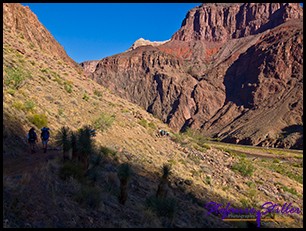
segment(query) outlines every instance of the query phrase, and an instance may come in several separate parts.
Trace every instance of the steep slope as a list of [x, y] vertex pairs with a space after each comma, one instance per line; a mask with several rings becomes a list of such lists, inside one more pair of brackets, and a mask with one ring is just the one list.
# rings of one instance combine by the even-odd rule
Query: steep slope
[[[10, 5], [4, 4], [3, 7], [3, 26], [4, 32], [7, 36], [3, 37], [4, 41], [2, 42], [7, 43], [6, 39], [10, 39], [10, 43], [14, 40], [9, 36], [20, 36], [21, 39], [27, 41], [33, 50], [34, 47], [42, 52], [46, 52], [50, 54], [54, 54], [54, 58], [59, 58], [61, 59], [73, 67], [77, 67], [77, 63], [72, 60], [66, 53], [62, 46], [56, 42], [52, 35], [49, 32], [38, 20], [36, 15], [32, 13], [29, 7], [23, 7], [18, 4], [14, 4]], [[20, 48], [19, 52], [23, 53], [25, 51]], [[22, 47], [21, 44], [15, 44], [17, 48], [18, 46]]]
[[[212, 201], [225, 204], [229, 201], [236, 207], [251, 205], [258, 207], [265, 201], [273, 200], [282, 203], [293, 200], [296, 206], [301, 206], [303, 197], [302, 176], [302, 154], [298, 152], [291, 156], [282, 154], [273, 156], [282, 160], [282, 165], [278, 166], [268, 158], [263, 161], [259, 155], [252, 161], [252, 165], [257, 171], [247, 176], [242, 175], [233, 168], [241, 159], [227, 151], [225, 147], [218, 149], [193, 142], [190, 137], [181, 137], [175, 134], [164, 124], [140, 107], [114, 95], [108, 89], [85, 77], [80, 67], [76, 66], [59, 53], [44, 50], [44, 44], [33, 46], [30, 40], [25, 39], [24, 31], [19, 31], [7, 27], [4, 21], [3, 40], [3, 201], [3, 226], [7, 228], [25, 227], [40, 228], [54, 228], [155, 227], [236, 227], [238, 224], [223, 221], [219, 216], [207, 213], [206, 203]], [[76, 130], [83, 126], [109, 117], [114, 118], [113, 124], [104, 133], [97, 127], [97, 134], [94, 140], [96, 145], [101, 145], [114, 151], [107, 159], [104, 155], [96, 184], [93, 188], [83, 184], [73, 177], [63, 181], [58, 175], [63, 166], [61, 151], [54, 141], [55, 134], [64, 125]], [[171, 219], [165, 216], [159, 217], [151, 209], [146, 207], [146, 200], [157, 192], [162, 164], [172, 164], [172, 173], [169, 179], [169, 198], [175, 199], [177, 206]], [[39, 142], [37, 154], [31, 156], [28, 151], [25, 139], [26, 133], [31, 126], [40, 129], [45, 122], [51, 129], [50, 150], [46, 154], [42, 154]], [[120, 163], [129, 163], [132, 167], [133, 172], [128, 189], [129, 195], [125, 206], [119, 204], [117, 197], [119, 188], [116, 176], [118, 167]], [[36, 34], [35, 28], [42, 28], [42, 25], [31, 26], [25, 18], [35, 15], [18, 4], [4, 4], [4, 20], [9, 20], [13, 12], [19, 15], [19, 24]], [[302, 227], [303, 216], [294, 214], [287, 217], [291, 222], [262, 224], [262, 227]], [[159, 128], [171, 131], [171, 137], [158, 138], [155, 133]], [[60, 47], [51, 35], [46, 43]], [[173, 142], [181, 138], [182, 142]], [[48, 31], [41, 31], [43, 35]]]
[[[218, 137], [225, 141], [232, 142], [240, 142], [246, 144], [292, 148], [302, 148], [302, 117], [303, 113], [302, 84], [303, 31], [302, 24], [303, 12], [299, 4], [275, 3], [218, 4], [204, 4], [189, 11], [184, 20], [181, 29], [172, 36], [171, 41], [156, 47], [139, 47], [134, 50], [100, 60], [91, 76], [97, 82], [111, 89], [118, 95], [138, 104], [167, 123], [176, 131], [183, 131], [188, 127], [200, 130], [207, 136]], [[253, 117], [265, 115], [259, 124]], [[289, 88], [292, 93], [286, 93]]]

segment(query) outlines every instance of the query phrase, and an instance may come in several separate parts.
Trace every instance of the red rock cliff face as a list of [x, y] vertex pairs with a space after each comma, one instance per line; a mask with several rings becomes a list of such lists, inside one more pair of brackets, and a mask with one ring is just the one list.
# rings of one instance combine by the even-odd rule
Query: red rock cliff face
[[190, 10], [183, 22], [180, 30], [173, 35], [172, 39], [186, 41], [201, 40], [217, 42], [224, 42], [229, 39], [245, 37], [249, 35], [253, 35], [275, 27], [293, 18], [298, 19], [302, 18], [303, 14], [298, 4], [278, 3], [249, 3], [245, 4], [225, 3], [212, 3], [208, 4], [203, 4], [199, 7]]
[[189, 11], [182, 24], [182, 28], [172, 36], [171, 41], [157, 47], [148, 46], [139, 47], [134, 50], [100, 60], [91, 77], [101, 84], [108, 87], [120, 96], [140, 105], [166, 122], [176, 131], [183, 130], [187, 127], [200, 130], [206, 135], [218, 137], [224, 141], [255, 145], [302, 148], [303, 126], [302, 118], [303, 114], [302, 98], [303, 84], [303, 31], [302, 26], [303, 10], [298, 4], [272, 3], [262, 3], [250, 4], [204, 4]]

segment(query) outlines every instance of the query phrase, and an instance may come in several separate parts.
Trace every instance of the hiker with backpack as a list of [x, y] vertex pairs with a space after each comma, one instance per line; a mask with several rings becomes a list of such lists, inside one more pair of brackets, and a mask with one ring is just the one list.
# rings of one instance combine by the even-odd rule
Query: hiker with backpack
[[36, 131], [35, 133], [35, 129], [33, 126], [29, 131], [27, 136], [28, 142], [30, 146], [31, 152], [32, 154], [35, 153], [35, 145], [37, 141], [38, 141]]
[[43, 146], [44, 152], [45, 154], [47, 151], [47, 144], [49, 140], [50, 135], [49, 130], [49, 128], [45, 127], [44, 126], [41, 130], [41, 138]]

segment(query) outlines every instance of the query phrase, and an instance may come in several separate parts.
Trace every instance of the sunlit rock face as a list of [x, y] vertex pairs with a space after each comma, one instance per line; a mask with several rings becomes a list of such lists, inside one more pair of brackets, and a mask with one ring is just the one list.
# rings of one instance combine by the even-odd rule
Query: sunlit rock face
[[302, 118], [303, 114], [303, 9], [296, 3], [262, 3], [228, 4], [213, 3], [201, 5], [189, 11], [183, 21], [182, 26], [172, 37], [170, 41], [154, 46], [140, 39], [126, 52], [102, 59], [95, 64], [95, 69], [90, 76], [99, 83], [109, 88], [115, 93], [141, 106], [167, 123], [176, 131], [181, 131], [189, 127], [200, 130], [204, 135], [216, 137], [227, 142], [275, 147], [302, 148], [303, 126]]

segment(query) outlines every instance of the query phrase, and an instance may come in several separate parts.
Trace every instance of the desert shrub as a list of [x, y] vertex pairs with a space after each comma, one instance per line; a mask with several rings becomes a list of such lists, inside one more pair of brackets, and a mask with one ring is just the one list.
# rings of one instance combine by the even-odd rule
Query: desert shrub
[[118, 168], [118, 176], [120, 180], [127, 180], [131, 177], [132, 171], [130, 165], [128, 163], [125, 163], [121, 164]]
[[101, 146], [99, 150], [99, 151], [101, 155], [110, 156], [114, 156], [118, 153], [116, 151], [104, 146]]
[[138, 123], [145, 128], [149, 128], [147, 127], [154, 129], [155, 130], [157, 128], [155, 124], [153, 122], [149, 122], [145, 119], [143, 117]]
[[44, 68], [39, 70], [43, 73], [48, 73], [49, 71], [49, 69], [48, 68]]
[[205, 181], [206, 184], [211, 185], [211, 180], [210, 176], [206, 176]]
[[277, 159], [275, 159], [274, 158], [273, 163], [279, 163], [281, 162]]
[[168, 159], [167, 161], [169, 164], [171, 166], [175, 165], [177, 162], [173, 159]]
[[249, 187], [254, 188], [256, 185], [251, 181], [249, 181], [245, 183], [249, 186]]
[[99, 188], [93, 186], [87, 185], [83, 185], [78, 193], [76, 193], [75, 198], [76, 201], [82, 205], [84, 205], [94, 209], [99, 207], [101, 202], [101, 193], [99, 189]]
[[103, 113], [93, 122], [93, 124], [94, 128], [103, 132], [105, 131], [109, 128], [110, 128], [115, 119], [115, 117], [114, 115], [110, 115]]
[[293, 163], [292, 166], [295, 167], [299, 168], [303, 168], [303, 162], [299, 162], [301, 163]]
[[158, 198], [154, 196], [152, 196], [146, 199], [146, 205], [147, 207], [152, 209], [158, 216], [168, 217], [169, 218], [173, 218], [177, 210], [177, 201], [173, 198]]
[[30, 41], [29, 47], [32, 49], [36, 46], [31, 42]]
[[77, 149], [79, 153], [88, 157], [92, 154], [94, 153], [94, 145], [93, 141], [92, 130], [91, 126], [85, 125], [87, 126], [84, 126], [80, 129], [78, 130], [77, 137]]
[[12, 106], [17, 109], [20, 110], [33, 111], [35, 107], [35, 103], [32, 101], [27, 101], [23, 104], [21, 101], [18, 101], [14, 102]]
[[270, 164], [269, 167], [272, 171], [279, 173], [283, 175], [285, 175], [294, 180], [302, 184], [303, 184], [303, 173], [301, 174], [297, 174], [291, 171], [291, 168], [287, 166], [286, 165], [273, 163], [274, 164]]
[[8, 90], [7, 88], [7, 93], [13, 96], [15, 95], [16, 90], [11, 88], [9, 88]]
[[102, 92], [98, 90], [94, 90], [94, 95], [99, 96], [97, 97], [102, 97]]
[[86, 101], [90, 100], [89, 99], [89, 96], [85, 93], [84, 92], [82, 99]]
[[120, 111], [123, 113], [129, 113], [131, 111], [128, 109], [124, 108]]
[[203, 144], [200, 146], [201, 145], [196, 145], [192, 146], [193, 148], [199, 151], [205, 153], [209, 148], [210, 150], [210, 146], [207, 144]]
[[38, 75], [38, 77], [42, 79], [44, 81], [46, 81], [47, 80], [45, 76], [41, 75]]
[[246, 198], [242, 198], [241, 197], [240, 202], [243, 208], [247, 208], [252, 206], [251, 205], [249, 201], [250, 200], [244, 199]]
[[185, 132], [184, 132], [186, 136], [187, 136], [193, 139], [198, 145], [202, 145], [203, 143], [207, 141], [207, 138], [202, 135], [199, 131], [191, 129], [192, 128], [187, 128]]
[[24, 110], [24, 105], [21, 101], [17, 101], [13, 103], [12, 106], [17, 109], [20, 110]]
[[131, 178], [132, 172], [131, 166], [127, 163], [123, 163], [118, 167], [118, 171], [117, 174], [120, 181], [120, 193], [118, 197], [120, 203], [124, 205], [127, 199], [128, 195], [127, 187], [129, 179]]
[[168, 178], [171, 174], [171, 170], [172, 166], [168, 164], [164, 164], [162, 168], [162, 177], [160, 178], [160, 182], [157, 189], [156, 193], [156, 197], [159, 198], [165, 198], [168, 193], [168, 191], [167, 186], [169, 182]]
[[83, 166], [79, 163], [77, 163], [69, 161], [70, 162], [65, 162], [61, 168], [60, 167], [59, 173], [59, 177], [64, 180], [66, 180], [72, 177], [81, 182], [84, 180], [84, 173], [82, 167]]
[[64, 83], [60, 76], [58, 76], [60, 75], [55, 72], [51, 71], [50, 71], [54, 78], [53, 80], [59, 84], [59, 85], [63, 85]]
[[23, 70], [19, 68], [6, 68], [5, 70], [4, 81], [4, 85], [9, 87], [12, 89], [17, 90], [24, 84], [25, 80], [25, 79], [29, 77], [29, 74]]
[[145, 128], [149, 127], [148, 126], [148, 124], [147, 120], [142, 118], [138, 123]]
[[59, 116], [63, 116], [64, 115], [64, 111], [63, 108], [59, 108], [58, 110], [58, 114]]
[[35, 107], [35, 103], [34, 102], [30, 100], [31, 101], [27, 101], [24, 103], [24, 107], [26, 111], [33, 111]]
[[186, 144], [186, 135], [182, 133], [175, 133], [171, 136], [171, 140], [177, 143], [184, 144], [182, 145]]
[[29, 116], [29, 120], [32, 124], [36, 125], [37, 129], [38, 128], [46, 127], [48, 123], [47, 116], [44, 114], [35, 114], [31, 116]]
[[64, 88], [68, 93], [72, 93], [72, 85], [66, 82], [64, 84]]
[[244, 158], [240, 158], [238, 163], [234, 163], [232, 167], [232, 170], [239, 172], [241, 175], [246, 176], [251, 176], [253, 173], [255, 169], [251, 162], [248, 160]]
[[283, 185], [282, 188], [283, 190], [288, 192], [294, 195], [298, 195], [297, 191], [296, 190], [296, 189], [290, 187], [290, 188], [287, 187]]
[[55, 138], [55, 144], [62, 147], [63, 149], [63, 153], [65, 153], [69, 151], [71, 147], [71, 142], [70, 140], [71, 132], [69, 127], [62, 126], [59, 131], [56, 133]]
[[112, 102], [108, 102], [109, 107], [116, 107], [116, 104]]
[[148, 128], [149, 127], [155, 130], [157, 128], [155, 124], [153, 122], [149, 122], [148, 124]]

